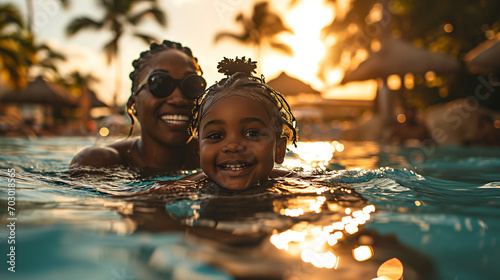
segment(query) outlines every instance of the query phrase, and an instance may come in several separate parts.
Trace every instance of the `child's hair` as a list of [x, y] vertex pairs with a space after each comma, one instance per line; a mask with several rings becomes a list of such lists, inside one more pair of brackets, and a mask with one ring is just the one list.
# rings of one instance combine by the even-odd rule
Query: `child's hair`
[[191, 136], [197, 137], [199, 125], [212, 105], [221, 99], [229, 97], [234, 95], [238, 95], [256, 100], [263, 104], [270, 117], [271, 123], [278, 137], [286, 137], [292, 144], [296, 146], [297, 138], [297, 133], [296, 120], [289, 105], [285, 100], [284, 96], [266, 84], [263, 76], [259, 78], [252, 75], [255, 71], [256, 66], [256, 62], [249, 59], [245, 61], [245, 57], [233, 59], [224, 58], [217, 66], [219, 72], [225, 74], [226, 77], [217, 82], [206, 90], [201, 96], [196, 99], [193, 111], [193, 117], [189, 126], [188, 131]]
[[160, 44], [154, 42], [150, 44], [150, 50], [145, 51], [140, 54], [140, 57], [132, 62], [132, 66], [134, 67], [134, 71], [131, 72], [129, 76], [132, 82], [131, 91], [132, 93], [136, 90], [137, 84], [142, 81], [137, 81], [137, 77], [139, 76], [141, 71], [145, 68], [153, 56], [158, 53], [170, 49], [176, 49], [181, 51], [186, 54], [193, 59], [194, 66], [200, 74], [204, 73], [198, 63], [198, 58], [194, 57], [190, 47], [184, 46], [180, 43], [167, 40], [165, 40]]

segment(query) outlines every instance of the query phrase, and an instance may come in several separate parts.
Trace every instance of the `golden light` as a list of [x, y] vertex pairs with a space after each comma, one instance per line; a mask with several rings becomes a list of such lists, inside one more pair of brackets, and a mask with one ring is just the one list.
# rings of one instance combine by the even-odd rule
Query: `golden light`
[[279, 234], [273, 234], [270, 238], [271, 243], [277, 248], [280, 249], [284, 250], [288, 250], [288, 244], [291, 242], [303, 242], [305, 239], [306, 233], [293, 230], [288, 230]]
[[[303, 261], [310, 263], [319, 268], [337, 268], [340, 258], [333, 253], [332, 247], [339, 243], [337, 242], [344, 237], [344, 232], [348, 234], [355, 234], [358, 230], [358, 226], [363, 224], [370, 219], [370, 213], [375, 212], [375, 207], [371, 204], [361, 209], [352, 211], [350, 207], [346, 214], [347, 216], [342, 217], [340, 222], [335, 222], [328, 226], [298, 224], [288, 230], [281, 233], [275, 232], [270, 238], [270, 242], [278, 249], [287, 251], [291, 255], [296, 256], [300, 256]], [[369, 259], [374, 252], [369, 253], [365, 247], [369, 247], [371, 251], [371, 246], [363, 245], [353, 251], [354, 258], [359, 261]], [[326, 202], [322, 197], [316, 201], [318, 205]]]
[[315, 252], [311, 249], [306, 249], [302, 252], [301, 257], [304, 262], [310, 263], [319, 268], [335, 268], [338, 263], [338, 257], [334, 254], [331, 252], [319, 253]]
[[316, 76], [320, 61], [324, 59], [326, 48], [321, 39], [321, 29], [332, 21], [334, 14], [334, 8], [326, 3], [322, 0], [299, 1], [285, 16], [285, 22], [293, 31], [294, 35], [283, 35], [281, 39], [293, 49], [293, 59], [290, 60], [290, 64], [282, 65], [289, 73], [314, 86], [320, 84], [319, 80]]
[[342, 143], [337, 143], [339, 142], [335, 143], [334, 148], [335, 146], [336, 151], [341, 152], [343, 151], [345, 147], [344, 146]]
[[389, 89], [394, 90], [399, 90], [401, 87], [401, 79], [399, 75], [390, 75], [387, 79], [387, 85]]
[[449, 24], [445, 24], [444, 27], [444, 31], [447, 33], [451, 33], [453, 30], [454, 29], [452, 24], [448, 23]]
[[291, 217], [298, 217], [304, 214], [304, 210], [301, 208], [297, 208], [299, 209], [282, 209], [280, 210], [280, 214]]
[[336, 84], [340, 83], [343, 77], [344, 73], [344, 72], [341, 67], [338, 67], [328, 70], [327, 75], [326, 73], [327, 80], [329, 84]]
[[288, 168], [292, 168], [301, 167], [307, 170], [318, 168], [324, 169], [332, 158], [335, 151], [335, 147], [329, 142], [298, 142], [297, 147], [293, 146], [287, 147], [300, 158], [298, 159], [286, 159], [283, 165]]
[[352, 235], [353, 234], [359, 231], [358, 227], [357, 225], [352, 223], [349, 223], [345, 225], [345, 231], [350, 234]]
[[404, 77], [404, 85], [406, 89], [413, 89], [415, 84], [414, 77], [413, 73], [406, 73]]
[[415, 205], [418, 207], [419, 206], [421, 206], [421, 202], [419, 201], [415, 201]]
[[500, 120], [495, 120], [494, 123], [494, 127], [498, 129], [499, 127], [500, 129]]
[[429, 81], [430, 82], [436, 79], [436, 73], [433, 71], [430, 71], [426, 72], [424, 76], [425, 76], [426, 81]]
[[325, 98], [340, 99], [363, 100], [374, 100], [377, 90], [378, 86], [376, 80], [366, 80], [368, 81], [356, 82], [351, 82], [345, 85], [341, 86], [335, 86], [328, 88], [322, 93]]
[[372, 51], [373, 52], [377, 52], [381, 49], [381, 45], [382, 46], [380, 41], [378, 40], [372, 40], [371, 45], [370, 43], [370, 47]]
[[104, 137], [108, 136], [110, 132], [108, 128], [107, 127], [103, 127], [101, 128], [100, 128], [99, 132], [100, 136]]
[[369, 259], [373, 256], [373, 250], [371, 246], [365, 245], [363, 245], [353, 249], [353, 257], [358, 261], [365, 261]]
[[397, 120], [399, 123], [404, 123], [406, 121], [406, 117], [405, 114], [401, 114], [403, 113], [399, 114], [398, 113]]
[[403, 274], [403, 266], [401, 262], [397, 258], [393, 258], [383, 263], [379, 268], [377, 272], [377, 277], [386, 277], [384, 278], [380, 278], [383, 279], [398, 280], [402, 278]]
[[443, 98], [447, 97], [449, 93], [448, 90], [449, 89], [445, 87], [441, 87], [439, 90], [439, 96]]
[[326, 197], [322, 196], [318, 196], [316, 201], [310, 203], [309, 209], [314, 212], [319, 213], [321, 212], [321, 207], [324, 203], [326, 201]]

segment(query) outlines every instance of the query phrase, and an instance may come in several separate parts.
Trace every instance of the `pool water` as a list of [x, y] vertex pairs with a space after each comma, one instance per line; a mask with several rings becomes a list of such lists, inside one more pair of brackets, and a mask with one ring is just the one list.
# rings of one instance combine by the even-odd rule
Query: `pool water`
[[108, 140], [56, 137], [39, 139], [34, 142], [21, 138], [0, 138], [0, 279], [316, 279], [418, 279], [498, 279], [500, 270], [500, 149], [471, 147], [437, 147], [433, 146], [405, 147], [382, 145], [372, 142], [321, 142], [299, 143], [299, 147], [291, 149], [282, 168], [299, 170], [308, 179], [281, 178], [275, 186], [260, 191], [234, 194], [214, 186], [200, 190], [191, 186], [160, 195], [136, 196], [134, 192], [148, 189], [156, 182], [179, 178], [190, 172], [143, 178], [115, 169], [107, 176], [88, 176], [73, 178], [68, 174], [68, 165], [74, 154], [85, 147], [105, 144]]

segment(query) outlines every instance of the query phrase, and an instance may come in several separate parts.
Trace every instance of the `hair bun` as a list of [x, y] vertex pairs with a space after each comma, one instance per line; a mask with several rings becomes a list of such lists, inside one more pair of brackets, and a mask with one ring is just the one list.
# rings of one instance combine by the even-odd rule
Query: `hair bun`
[[247, 61], [244, 56], [240, 60], [237, 56], [235, 59], [229, 59], [225, 57], [222, 61], [219, 62], [217, 68], [219, 73], [222, 73], [229, 77], [230, 76], [238, 72], [246, 73], [248, 76], [252, 76], [252, 73], [256, 73], [255, 69], [257, 68], [256, 61], [252, 61], [249, 57]]

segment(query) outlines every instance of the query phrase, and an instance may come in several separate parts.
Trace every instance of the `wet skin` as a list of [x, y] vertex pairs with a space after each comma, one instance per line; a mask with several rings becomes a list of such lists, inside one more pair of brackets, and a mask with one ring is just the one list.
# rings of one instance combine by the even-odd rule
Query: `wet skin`
[[[184, 96], [180, 88], [176, 87], [169, 96], [161, 98], [156, 97], [150, 93], [147, 86], [129, 98], [129, 107], [133, 104], [136, 111], [135, 116], [141, 124], [141, 137], [137, 139], [119, 141], [104, 147], [91, 147], [84, 150], [74, 157], [69, 167], [74, 174], [87, 173], [79, 167], [94, 167], [98, 168], [119, 167], [129, 167], [135, 169], [149, 169], [159, 171], [167, 171], [185, 169], [194, 169], [199, 168], [198, 146], [197, 140], [188, 142], [189, 138], [187, 128], [194, 102]], [[156, 71], [166, 71], [175, 79], [182, 79], [191, 74], [196, 74], [197, 70], [193, 58], [179, 50], [169, 49], [155, 54], [149, 59], [148, 63], [141, 71], [136, 81], [138, 85], [145, 81], [150, 74]]]
[[201, 167], [206, 175], [212, 180], [223, 187], [233, 190], [244, 190], [258, 183], [267, 181], [275, 163], [282, 163], [286, 152], [286, 138], [278, 138], [272, 127], [269, 115], [262, 104], [255, 100], [237, 95], [231, 95], [217, 101], [201, 121], [199, 126], [200, 158]]
[[[147, 86], [132, 98], [136, 105], [136, 116], [141, 123], [143, 141], [151, 140], [155, 142], [163, 143], [170, 146], [183, 146], [188, 139], [187, 128], [191, 115], [191, 111], [194, 106], [194, 102], [183, 95], [181, 89], [177, 86], [169, 96], [162, 98], [156, 97], [150, 93]], [[178, 50], [167, 50], [155, 55], [148, 66], [142, 71], [138, 81], [144, 82], [151, 73], [161, 71], [166, 71], [175, 79], [182, 79], [191, 74], [196, 74], [196, 69], [192, 59], [185, 54]]]

